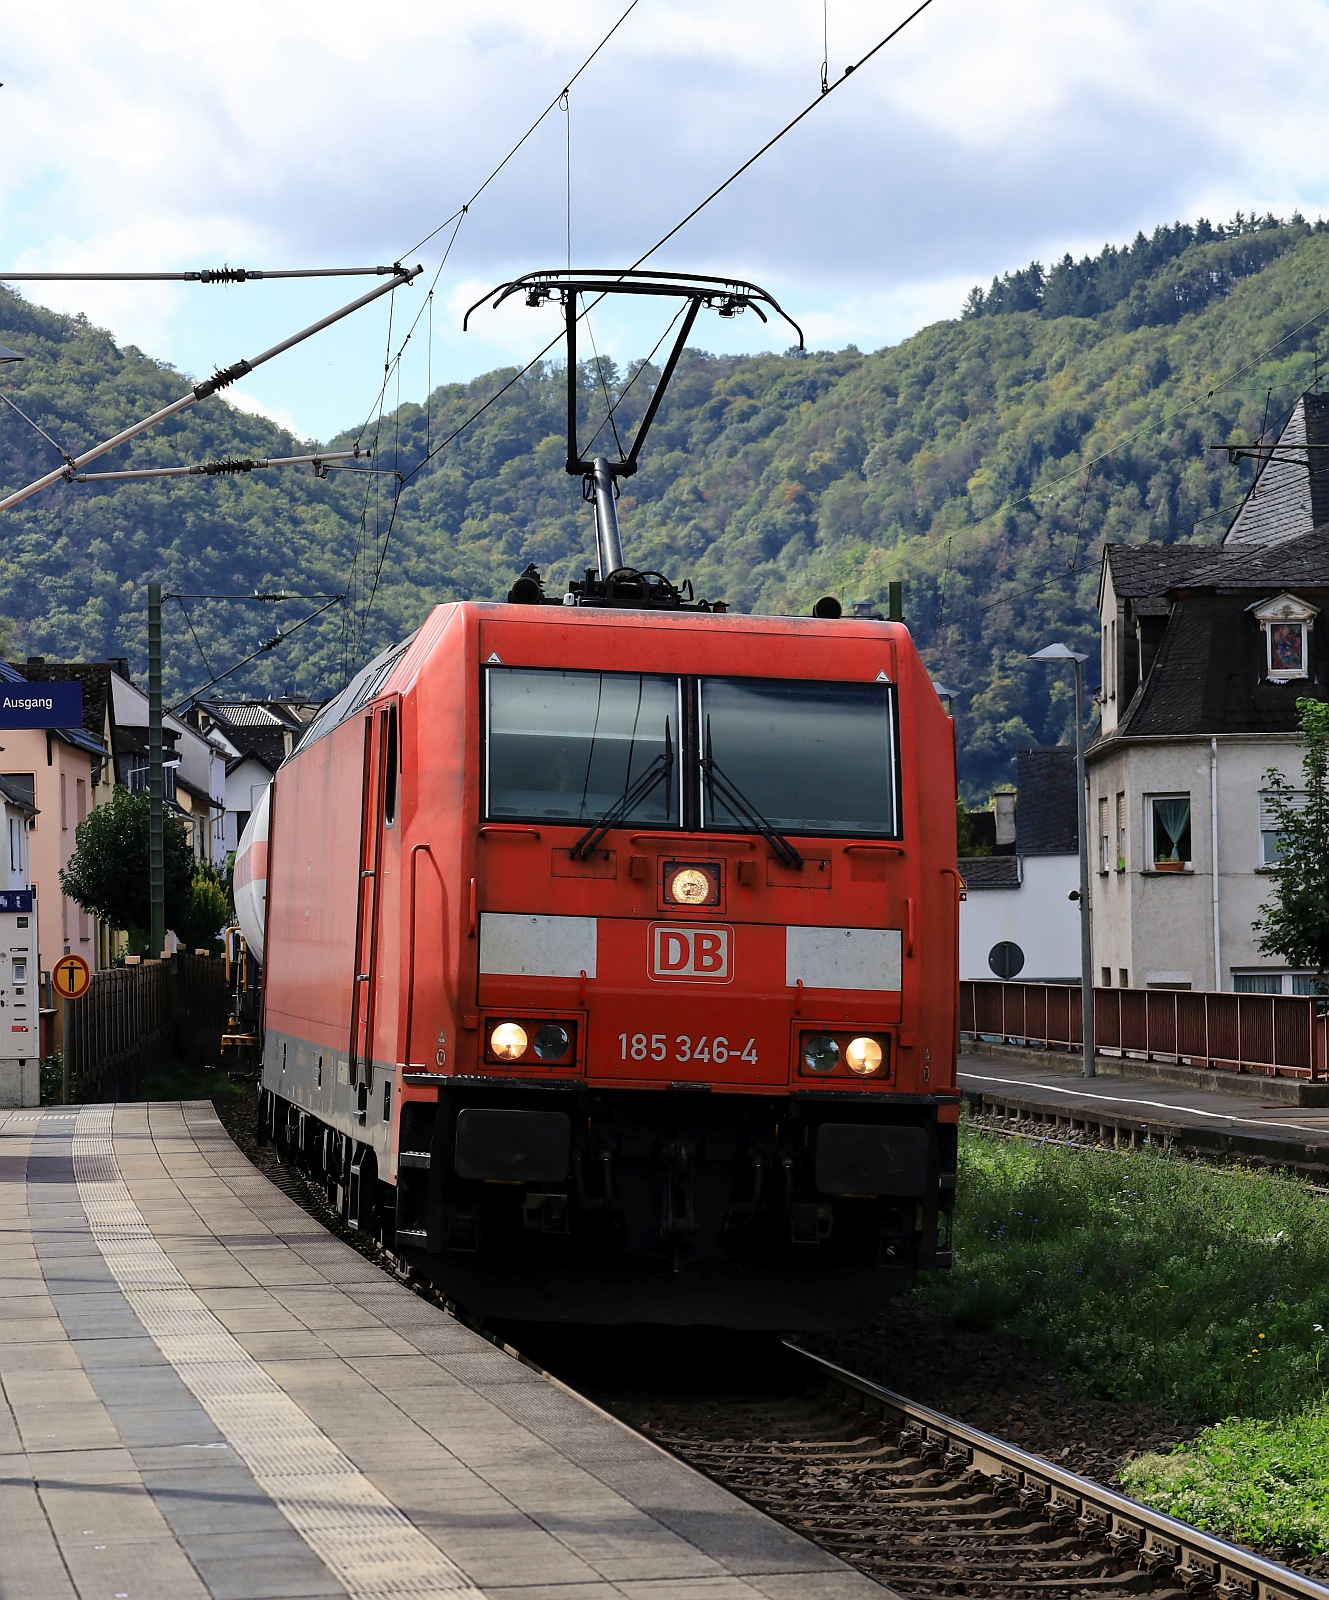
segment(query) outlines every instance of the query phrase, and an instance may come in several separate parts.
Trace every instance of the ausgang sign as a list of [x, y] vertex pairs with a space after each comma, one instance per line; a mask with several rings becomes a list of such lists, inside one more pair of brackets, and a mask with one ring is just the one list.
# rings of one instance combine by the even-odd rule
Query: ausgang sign
[[82, 726], [82, 686], [76, 682], [23, 683], [0, 683], [0, 729], [21, 729]]

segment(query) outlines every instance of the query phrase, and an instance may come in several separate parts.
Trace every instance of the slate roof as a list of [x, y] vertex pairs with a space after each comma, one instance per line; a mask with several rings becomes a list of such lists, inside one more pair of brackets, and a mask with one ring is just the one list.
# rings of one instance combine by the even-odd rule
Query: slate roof
[[[89, 732], [85, 726], [51, 730], [71, 745], [85, 750], [95, 757], [104, 759], [108, 753], [100, 735], [100, 726], [96, 734]], [[25, 673], [6, 662], [0, 660], [0, 682], [19, 683], [29, 681]], [[87, 713], [85, 708], [85, 721]]]
[[19, 787], [0, 775], [0, 802], [7, 802], [25, 811], [30, 815], [38, 815], [39, 813], [27, 791]]
[[1013, 855], [994, 856], [981, 857], [961, 857], [958, 863], [961, 876], [967, 889], [972, 890], [1003, 889], [1018, 889], [1020, 885], [1020, 866], [1018, 858]]
[[1224, 536], [1224, 546], [1258, 547], [1296, 536], [1329, 521], [1329, 396], [1309, 391], [1300, 397], [1275, 443], [1289, 451], [1288, 458], [1270, 460], [1262, 464], [1251, 488]]
[[1143, 544], [1111, 544], [1106, 547], [1106, 558], [1117, 598], [1136, 602], [1147, 599], [1154, 604], [1172, 587], [1185, 581], [1191, 570], [1211, 563], [1216, 553], [1215, 545], [1198, 545], [1147, 543]]
[[1078, 854], [1078, 816], [1075, 750], [1072, 746], [1031, 747], [1016, 753], [1017, 819], [1017, 853], [1022, 856]]
[[[29, 660], [21, 670], [29, 682], [78, 682], [82, 688], [83, 726], [90, 733], [101, 739], [107, 725], [107, 710], [111, 692], [110, 680], [111, 668], [106, 663], [54, 663]], [[113, 706], [110, 721], [114, 728]]]
[[283, 731], [278, 728], [263, 729], [246, 729], [241, 737], [240, 730], [225, 730], [228, 737], [241, 748], [237, 756], [228, 759], [226, 765], [228, 774], [253, 757], [274, 774], [285, 758], [285, 745]]
[[[1270, 543], [1241, 542], [1188, 549], [1185, 561], [1160, 560], [1153, 569], [1164, 582], [1159, 593], [1131, 596], [1129, 609], [1137, 615], [1168, 615], [1148, 676], [1136, 690], [1112, 734], [1094, 741], [1095, 750], [1126, 737], [1295, 733], [1297, 698], [1329, 699], [1329, 615], [1310, 633], [1309, 677], [1283, 682], [1268, 680], [1265, 635], [1249, 609], [1254, 600], [1290, 591], [1329, 612], [1329, 525]], [[1152, 549], [1161, 554], [1173, 547], [1110, 546], [1107, 553], [1115, 586], [1119, 561], [1128, 581], [1142, 587], [1150, 568], [1137, 552]]]

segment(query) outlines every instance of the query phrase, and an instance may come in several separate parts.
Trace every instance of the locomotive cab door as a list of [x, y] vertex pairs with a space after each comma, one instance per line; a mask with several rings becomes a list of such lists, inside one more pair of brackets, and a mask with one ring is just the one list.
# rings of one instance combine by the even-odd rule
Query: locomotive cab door
[[384, 827], [395, 819], [398, 781], [398, 710], [395, 702], [370, 713], [364, 718], [361, 824], [351, 1020], [348, 1059], [350, 1084], [355, 1091], [357, 1108], [362, 1121], [373, 1077], [373, 1045]]

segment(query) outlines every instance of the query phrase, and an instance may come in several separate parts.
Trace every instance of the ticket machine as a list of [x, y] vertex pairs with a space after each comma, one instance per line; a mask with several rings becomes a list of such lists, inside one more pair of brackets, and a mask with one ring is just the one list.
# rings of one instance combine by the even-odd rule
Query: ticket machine
[[37, 914], [33, 889], [0, 890], [0, 1107], [37, 1106], [40, 1102], [40, 989], [38, 969]]

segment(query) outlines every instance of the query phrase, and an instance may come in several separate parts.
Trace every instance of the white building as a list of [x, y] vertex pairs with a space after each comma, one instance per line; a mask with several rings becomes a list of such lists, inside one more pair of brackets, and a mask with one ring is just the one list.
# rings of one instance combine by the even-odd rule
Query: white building
[[[227, 789], [227, 754], [224, 745], [168, 711], [163, 715], [164, 793], [177, 818], [189, 828], [194, 852], [200, 861], [219, 867], [224, 863], [226, 850], [224, 821]], [[148, 789], [148, 695], [129, 679], [122, 663], [116, 663], [111, 675], [118, 780], [134, 791]]]
[[225, 754], [225, 797], [221, 847], [223, 854], [237, 850], [240, 836], [282, 761], [291, 753], [321, 706], [317, 702], [275, 701], [198, 701], [187, 713], [190, 723]]
[[1307, 438], [1329, 435], [1329, 397], [1308, 394], [1299, 402], [1276, 454], [1257, 481], [1221, 545], [1113, 545], [1106, 548], [1100, 591], [1103, 700], [1101, 730], [1088, 752], [1094, 967], [1099, 985], [1309, 993], [1309, 978], [1258, 952], [1252, 926], [1270, 893], [1277, 842], [1264, 794], [1267, 769], [1278, 769], [1296, 786], [1302, 775], [1295, 703], [1300, 696], [1329, 700], [1329, 633], [1316, 621], [1329, 602], [1329, 526], [1313, 526], [1317, 516], [1328, 520], [1322, 459], [1307, 469]]
[[[1069, 897], [1078, 889], [1079, 871], [1075, 762], [1073, 747], [1020, 750], [1017, 755], [1016, 796], [997, 795], [997, 854], [962, 858], [958, 864], [966, 887], [960, 910], [960, 973], [962, 979], [1018, 978], [1025, 981], [1079, 983], [1081, 966], [1078, 902]], [[1007, 809], [1013, 809], [1013, 829], [1007, 825]]]

